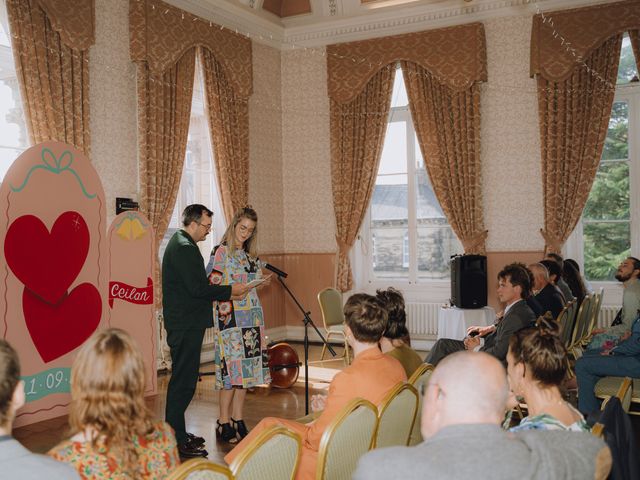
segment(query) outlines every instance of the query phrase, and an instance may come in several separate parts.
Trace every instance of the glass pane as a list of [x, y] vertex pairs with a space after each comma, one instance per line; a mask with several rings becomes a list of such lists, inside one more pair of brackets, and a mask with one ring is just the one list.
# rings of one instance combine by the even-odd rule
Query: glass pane
[[8, 170], [12, 164], [16, 159], [23, 151], [23, 149], [18, 149], [6, 147], [0, 147], [0, 183], [6, 174]]
[[623, 39], [617, 81], [618, 84], [629, 83], [634, 76], [637, 77], [638, 73], [637, 65], [634, 56], [630, 40], [627, 33], [625, 33]]
[[414, 134], [415, 161], [416, 169], [423, 169], [425, 168], [423, 156], [421, 150], [418, 139], [416, 134]]
[[619, 160], [628, 159], [628, 132], [629, 126], [628, 103], [623, 101], [613, 103], [612, 110], [607, 133], [605, 140], [602, 157], [603, 160]]
[[383, 150], [379, 166], [378, 175], [394, 174], [407, 172], [406, 155], [407, 148], [406, 145], [406, 122], [393, 122], [388, 124]]
[[601, 163], [596, 175], [588, 200], [583, 213], [583, 220], [628, 220], [630, 208], [629, 179], [629, 164], [625, 161], [619, 162], [611, 162]]
[[630, 254], [630, 224], [626, 222], [620, 223], [611, 223], [602, 222], [583, 225], [585, 275], [587, 279], [595, 281], [614, 280], [615, 272], [620, 262]]
[[404, 239], [407, 234], [407, 220], [391, 220], [387, 221], [373, 221], [371, 230], [372, 234], [373, 269], [377, 277], [390, 278], [406, 277], [408, 273], [408, 265], [404, 261]]
[[450, 275], [449, 261], [451, 256], [458, 253], [463, 253], [460, 243], [445, 218], [433, 218], [431, 219], [423, 219], [418, 221], [417, 253], [418, 267], [418, 276], [422, 279], [448, 279]]
[[403, 107], [408, 105], [408, 98], [404, 82], [402, 69], [397, 67], [396, 71], [393, 90], [391, 103], [391, 107]]

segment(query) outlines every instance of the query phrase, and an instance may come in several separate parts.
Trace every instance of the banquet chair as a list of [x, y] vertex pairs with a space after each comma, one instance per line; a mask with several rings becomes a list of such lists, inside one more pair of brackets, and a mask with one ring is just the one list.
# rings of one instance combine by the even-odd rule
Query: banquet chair
[[[329, 343], [331, 336], [341, 336], [344, 343], [344, 351], [343, 356], [347, 365], [350, 363], [349, 348], [344, 330], [345, 320], [343, 310], [342, 294], [335, 288], [328, 287], [318, 293], [318, 300], [321, 310], [326, 339]], [[323, 361], [326, 350], [326, 345], [323, 345], [320, 361]]]
[[301, 437], [296, 433], [282, 426], [274, 426], [267, 429], [255, 438], [233, 461], [230, 465], [230, 469], [236, 480], [292, 480], [295, 476], [300, 460], [302, 445]]
[[374, 442], [373, 448], [381, 448], [393, 446], [407, 446], [409, 443], [419, 404], [419, 397], [415, 388], [408, 383], [403, 382], [395, 386], [386, 396], [378, 407], [378, 424]]
[[355, 399], [348, 403], [328, 426], [322, 436], [318, 453], [316, 480], [350, 480], [360, 458], [371, 449], [377, 425], [377, 408], [370, 402], [363, 399]]
[[[612, 396], [616, 396], [623, 387], [627, 377], [620, 377], [608, 376], [599, 380], [595, 387], [595, 396], [605, 401]], [[625, 411], [632, 415], [640, 415], [640, 411], [638, 408], [640, 405], [640, 378], [632, 378], [628, 394], [629, 402], [626, 402], [626, 397], [620, 399]]]
[[233, 476], [231, 472], [227, 467], [202, 458], [188, 460], [183, 463], [166, 477], [167, 480], [233, 480]]
[[412, 374], [408, 381], [409, 384], [413, 385], [417, 392], [419, 392], [418, 399], [418, 407], [409, 442], [410, 447], [422, 442], [421, 425], [421, 420], [423, 401], [423, 396], [421, 393], [425, 387], [434, 369], [433, 365], [424, 363]]

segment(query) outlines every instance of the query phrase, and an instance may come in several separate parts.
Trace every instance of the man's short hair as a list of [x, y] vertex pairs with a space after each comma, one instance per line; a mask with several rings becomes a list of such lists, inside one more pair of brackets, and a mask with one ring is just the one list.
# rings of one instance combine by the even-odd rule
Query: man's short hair
[[355, 339], [364, 343], [374, 343], [380, 340], [387, 325], [388, 315], [387, 311], [383, 302], [374, 296], [362, 293], [351, 295], [344, 307], [345, 322], [352, 332]]
[[203, 215], [210, 217], [213, 215], [213, 212], [203, 205], [199, 204], [188, 205], [183, 211], [182, 218], [183, 226], [187, 227], [193, 222], [200, 223], [201, 219]]
[[564, 260], [562, 256], [556, 253], [551, 252], [546, 254], [546, 257], [555, 261], [560, 265], [562, 271]]
[[630, 257], [626, 257], [633, 262], [633, 269], [635, 270], [640, 269], [640, 261], [639, 259], [635, 257], [629, 256]]
[[20, 366], [17, 353], [9, 343], [5, 339], [0, 339], [0, 426], [6, 426], [11, 420], [9, 417], [9, 411], [13, 394], [20, 379]]
[[521, 298], [525, 299], [531, 290], [531, 286], [529, 274], [525, 268], [518, 264], [514, 263], [507, 265], [498, 273], [497, 278], [500, 280], [507, 280], [514, 286], [521, 286]]
[[549, 259], [545, 259], [538, 262], [546, 267], [548, 271], [550, 276], [555, 274], [556, 278], [556, 281], [562, 278], [562, 267], [557, 261]]

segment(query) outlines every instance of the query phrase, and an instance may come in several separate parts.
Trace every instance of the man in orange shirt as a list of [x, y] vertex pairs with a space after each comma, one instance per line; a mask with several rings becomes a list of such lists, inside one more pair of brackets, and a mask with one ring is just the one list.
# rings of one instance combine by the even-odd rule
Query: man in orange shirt
[[350, 401], [356, 398], [363, 398], [377, 405], [395, 385], [406, 380], [406, 374], [400, 362], [383, 354], [378, 347], [378, 343], [386, 327], [387, 321], [387, 312], [381, 302], [375, 297], [365, 294], [355, 294], [349, 298], [344, 308], [346, 326], [345, 331], [348, 343], [353, 348], [354, 358], [352, 364], [336, 375], [329, 388], [328, 397], [315, 396], [312, 403], [313, 410], [323, 410], [320, 416], [313, 423], [303, 424], [295, 421], [269, 417], [264, 419], [224, 458], [229, 465], [263, 430], [274, 425], [282, 425], [298, 433], [302, 438], [303, 450], [296, 480], [315, 479], [317, 455], [322, 435], [329, 424]]

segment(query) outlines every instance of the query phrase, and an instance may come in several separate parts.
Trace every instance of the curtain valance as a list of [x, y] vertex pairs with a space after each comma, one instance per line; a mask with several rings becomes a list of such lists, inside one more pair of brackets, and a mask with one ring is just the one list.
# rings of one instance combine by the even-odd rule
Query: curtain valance
[[173, 67], [185, 52], [196, 46], [201, 46], [211, 51], [216, 59], [222, 66], [229, 82], [240, 97], [247, 98], [252, 94], [252, 44], [249, 38], [158, 0], [130, 0], [130, 55], [133, 62], [146, 61], [152, 74], [158, 75]]
[[640, 2], [636, 0], [627, 1], [538, 14], [533, 19], [531, 44], [530, 73], [532, 77], [538, 74], [550, 81], [563, 81], [570, 77], [576, 65], [581, 64], [590, 56], [592, 52], [612, 36], [623, 32], [640, 29]]
[[339, 103], [345, 103], [354, 99], [373, 76], [382, 68], [402, 60], [412, 62], [421, 66], [454, 91], [467, 90], [474, 82], [487, 80], [486, 49], [484, 26], [480, 23], [469, 24], [420, 32], [354, 42], [331, 45], [327, 47], [328, 94], [331, 99]]

